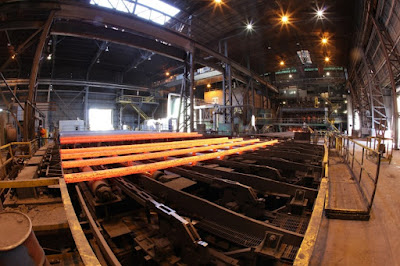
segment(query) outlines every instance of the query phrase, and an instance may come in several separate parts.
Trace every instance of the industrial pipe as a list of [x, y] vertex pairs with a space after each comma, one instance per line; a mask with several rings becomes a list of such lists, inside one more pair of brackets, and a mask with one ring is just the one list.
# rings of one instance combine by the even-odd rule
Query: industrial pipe
[[208, 160], [218, 158], [222, 158], [226, 156], [242, 152], [272, 145], [278, 142], [276, 139], [272, 141], [268, 141], [233, 149], [201, 155], [182, 158], [165, 161], [158, 162], [146, 164], [136, 165], [128, 167], [117, 168], [83, 173], [78, 173], [64, 174], [64, 178], [67, 183], [72, 183], [86, 181], [97, 180], [101, 179], [125, 176], [133, 174], [149, 172], [153, 172], [158, 170], [190, 164], [195, 164], [196, 162]]

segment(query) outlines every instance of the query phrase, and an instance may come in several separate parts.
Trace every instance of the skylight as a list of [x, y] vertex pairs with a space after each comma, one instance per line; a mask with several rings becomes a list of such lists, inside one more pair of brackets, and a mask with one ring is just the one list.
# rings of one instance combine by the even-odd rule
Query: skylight
[[162, 1], [158, 0], [139, 0], [135, 1], [129, 0], [91, 0], [90, 4], [104, 7], [117, 10], [121, 12], [133, 14], [137, 16], [154, 22], [158, 24], [163, 25], [180, 12], [180, 10]]
[[312, 62], [310, 54], [308, 50], [299, 50], [301, 51], [297, 51], [298, 56], [303, 65], [309, 64], [312, 64]]

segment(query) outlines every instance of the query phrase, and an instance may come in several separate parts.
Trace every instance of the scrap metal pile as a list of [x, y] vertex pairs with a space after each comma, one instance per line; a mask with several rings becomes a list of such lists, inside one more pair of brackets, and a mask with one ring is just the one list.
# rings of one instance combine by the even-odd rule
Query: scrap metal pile
[[[195, 133], [144, 133], [130, 134], [118, 132], [113, 134], [68, 136], [60, 137], [62, 147], [60, 151], [65, 181], [74, 184], [82, 205], [87, 205], [92, 216], [106, 241], [109, 249], [122, 265], [148, 265], [152, 264], [185, 265], [209, 264], [244, 265], [252, 263], [259, 265], [292, 263], [306, 231], [316, 196], [322, 170], [323, 147], [315, 145], [254, 139], [244, 140], [240, 138], [207, 138]], [[103, 255], [109, 265], [117, 265], [111, 256]], [[80, 208], [76, 206], [77, 213]]]

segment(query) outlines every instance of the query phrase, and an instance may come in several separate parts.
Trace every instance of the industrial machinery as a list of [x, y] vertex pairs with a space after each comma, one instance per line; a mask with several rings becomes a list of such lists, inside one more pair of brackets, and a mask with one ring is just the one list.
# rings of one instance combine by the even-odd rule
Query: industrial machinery
[[[121, 131], [117, 132], [85, 132], [61, 133], [60, 149], [52, 144], [45, 150], [31, 182], [46, 184], [36, 188], [21, 187], [20, 183], [14, 182], [4, 202], [6, 207], [24, 211], [20, 204], [22, 200], [34, 202], [47, 198], [56, 199], [60, 197], [58, 182], [72, 198], [72, 206], [62, 197], [65, 209], [63, 231], [71, 241], [64, 245], [68, 252], [61, 248], [51, 249], [46, 243], [59, 243], [58, 229], [52, 233], [48, 231], [35, 232], [50, 262], [67, 261], [72, 264], [87, 263], [92, 259], [102, 264], [113, 265], [273, 265], [292, 264], [306, 232], [317, 196], [320, 179], [323, 174], [322, 159], [324, 155], [323, 146], [285, 141], [218, 137], [208, 138], [196, 133], [146, 133]], [[83, 246], [67, 208], [74, 211], [76, 221], [87, 244]], [[41, 208], [52, 206], [53, 202], [45, 202]], [[51, 180], [55, 185], [48, 185]]]
[[151, 133], [145, 141], [140, 133], [123, 137], [127, 140], [121, 145], [118, 134], [61, 137], [61, 156], [65, 181], [74, 185], [79, 197], [81, 207], [77, 206], [76, 212], [84, 212], [85, 205], [111, 250], [121, 264], [128, 265], [138, 261], [140, 265], [159, 264], [193, 265], [206, 264], [245, 265], [250, 263], [269, 264], [292, 263], [303, 239], [317, 194], [322, 168], [323, 146], [255, 139], [205, 138], [199, 134], [175, 133]]

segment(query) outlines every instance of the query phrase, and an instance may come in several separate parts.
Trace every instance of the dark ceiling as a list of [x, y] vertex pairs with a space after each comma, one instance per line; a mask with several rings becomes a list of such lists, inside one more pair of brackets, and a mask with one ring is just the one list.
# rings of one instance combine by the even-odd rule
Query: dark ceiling
[[[169, 2], [184, 11], [185, 15], [192, 14], [192, 32], [193, 38], [217, 50], [219, 42], [224, 39], [228, 39], [229, 57], [247, 66], [247, 57], [250, 57], [251, 66], [257, 73], [274, 72], [280, 69], [279, 62], [283, 59], [286, 63], [286, 67], [297, 67], [302, 64], [295, 53], [299, 50], [304, 49], [310, 51], [312, 60], [318, 66], [325, 65], [324, 58], [328, 55], [332, 61], [328, 64], [338, 66], [346, 66], [353, 33], [355, 1], [341, 0], [328, 0], [324, 1], [306, 0], [284, 0], [280, 1], [246, 0], [224, 0], [222, 4], [216, 5], [212, 0], [170, 0]], [[325, 9], [324, 19], [317, 19], [315, 11], [319, 8]], [[279, 18], [286, 13], [289, 17], [289, 23], [283, 26]], [[245, 28], [246, 22], [252, 22], [255, 30], [248, 32]], [[326, 36], [330, 39], [327, 45], [321, 45], [321, 36]]]
[[[294, 67], [298, 69], [304, 67], [297, 56], [296, 52], [301, 49], [310, 51], [313, 67], [332, 66], [347, 66], [350, 46], [353, 33], [355, 1], [341, 0], [330, 0], [322, 1], [300, 0], [265, 1], [259, 0], [223, 0], [222, 5], [215, 5], [212, 0], [163, 0], [183, 10], [176, 16], [179, 20], [188, 22], [188, 18], [192, 16], [191, 37], [217, 51], [221, 40], [227, 40], [229, 57], [245, 66], [249, 63], [251, 68], [260, 74], [277, 71], [286, 67]], [[89, 79], [109, 81], [112, 75], [112, 81], [130, 83], [137, 85], [148, 85], [152, 81], [162, 79], [165, 71], [179, 68], [176, 72], [181, 72], [181, 63], [159, 55], [149, 56], [148, 52], [109, 42], [107, 51], [103, 51], [93, 65], [90, 72]], [[40, 77], [50, 77], [53, 65], [56, 70], [53, 74], [55, 78], [68, 78], [85, 79], [87, 70], [93, 61], [102, 45], [102, 41], [72, 37], [58, 36], [56, 42], [56, 53], [51, 61], [44, 60]], [[10, 58], [9, 42], [15, 49], [35, 30], [10, 30], [0, 32], [0, 66]], [[33, 45], [12, 62], [5, 73], [6, 77], [16, 77], [15, 70], [19, 70], [18, 77], [27, 77], [35, 50]], [[317, 20], [315, 14], [316, 7], [325, 8], [324, 19]], [[283, 27], [279, 20], [282, 14], [289, 14], [289, 23]], [[246, 22], [252, 22], [255, 30], [248, 32], [245, 28]], [[323, 35], [329, 37], [329, 42], [326, 46], [322, 45], [320, 40]], [[51, 53], [53, 48], [49, 45], [46, 49], [45, 56]], [[38, 19], [39, 15], [28, 14], [30, 19]], [[325, 56], [329, 56], [331, 60], [327, 65], [324, 61]], [[281, 60], [285, 61], [285, 67], [278, 65]], [[187, 26], [182, 32], [187, 34]], [[138, 67], [132, 67], [138, 62]]]

